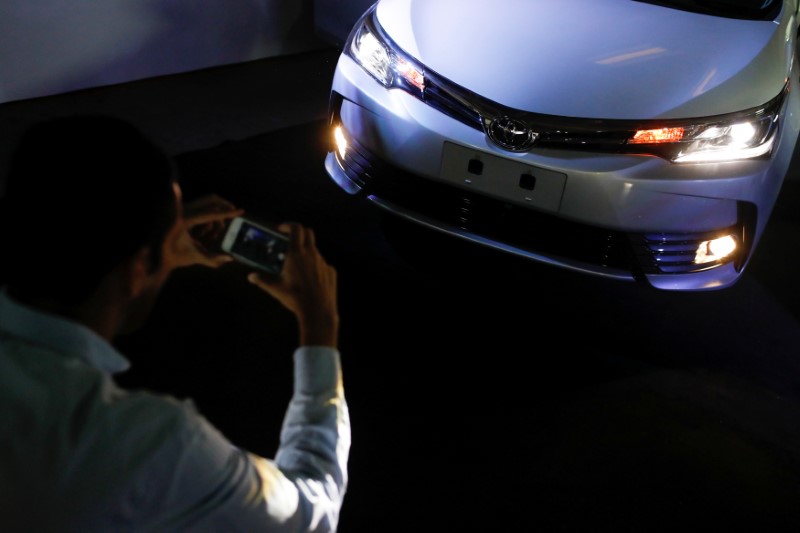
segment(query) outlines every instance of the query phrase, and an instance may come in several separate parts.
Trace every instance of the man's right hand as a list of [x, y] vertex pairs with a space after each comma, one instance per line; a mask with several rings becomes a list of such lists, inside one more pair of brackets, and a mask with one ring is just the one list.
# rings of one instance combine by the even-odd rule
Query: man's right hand
[[316, 240], [313, 230], [297, 223], [285, 223], [278, 226], [279, 230], [288, 234], [290, 238], [286, 258], [280, 275], [273, 276], [254, 272], [248, 275], [248, 280], [274, 297], [297, 317], [299, 328], [301, 346], [319, 345], [337, 347], [338, 339], [339, 320], [337, 298], [337, 272], [322, 256], [316, 246]]

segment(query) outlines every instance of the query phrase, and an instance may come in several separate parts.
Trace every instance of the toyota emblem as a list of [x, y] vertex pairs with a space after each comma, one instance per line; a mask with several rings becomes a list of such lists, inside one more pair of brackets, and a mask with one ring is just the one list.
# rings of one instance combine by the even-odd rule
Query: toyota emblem
[[490, 139], [496, 144], [505, 149], [512, 151], [523, 151], [527, 149], [536, 141], [538, 134], [534, 132], [522, 121], [511, 118], [507, 116], [503, 116], [492, 120], [487, 127], [487, 133]]

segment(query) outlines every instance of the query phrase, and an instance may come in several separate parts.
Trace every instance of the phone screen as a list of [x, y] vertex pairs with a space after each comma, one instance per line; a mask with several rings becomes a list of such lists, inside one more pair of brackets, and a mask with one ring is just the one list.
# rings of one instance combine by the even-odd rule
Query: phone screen
[[271, 272], [279, 273], [285, 260], [287, 245], [287, 239], [264, 230], [243, 220], [241, 226], [231, 249], [231, 253], [241, 256]]

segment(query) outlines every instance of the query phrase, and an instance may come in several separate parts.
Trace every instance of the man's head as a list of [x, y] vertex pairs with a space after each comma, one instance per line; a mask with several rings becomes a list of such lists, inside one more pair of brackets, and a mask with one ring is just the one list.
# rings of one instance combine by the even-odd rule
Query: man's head
[[64, 306], [80, 305], [92, 295], [105, 277], [122, 263], [144, 252], [151, 272], [161, 268], [163, 244], [166, 236], [174, 230], [180, 216], [176, 198], [175, 172], [170, 158], [135, 127], [120, 119], [101, 116], [73, 116], [46, 121], [34, 126], [24, 134], [12, 156], [6, 186], [4, 231], [7, 235], [5, 254], [7, 283], [12, 294], [27, 300], [48, 300]]

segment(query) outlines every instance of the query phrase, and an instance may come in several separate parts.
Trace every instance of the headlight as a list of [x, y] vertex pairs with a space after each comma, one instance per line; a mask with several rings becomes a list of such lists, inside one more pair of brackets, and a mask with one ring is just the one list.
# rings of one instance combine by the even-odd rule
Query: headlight
[[777, 117], [768, 117], [760, 120], [738, 122], [733, 124], [707, 127], [693, 137], [686, 140], [691, 143], [680, 151], [673, 161], [678, 162], [707, 162], [733, 160], [754, 158], [770, 153], [775, 136]]
[[654, 154], [664, 156], [676, 163], [693, 163], [729, 161], [755, 158], [768, 155], [771, 151], [778, 126], [778, 114], [782, 97], [775, 103], [771, 102], [763, 108], [749, 114], [743, 114], [715, 122], [674, 125], [660, 128], [636, 130], [627, 141], [628, 151], [634, 152], [651, 150]]
[[386, 88], [399, 88], [405, 90], [418, 97], [423, 93], [425, 86], [425, 78], [422, 66], [397, 52], [391, 41], [380, 29], [374, 20], [374, 5], [357, 23], [350, 35], [344, 49], [346, 53], [358, 63], [373, 77]]

